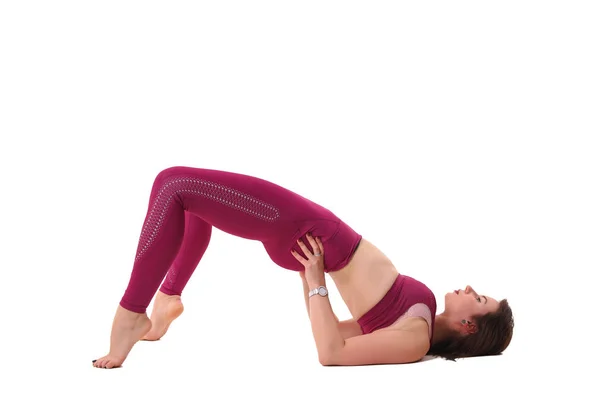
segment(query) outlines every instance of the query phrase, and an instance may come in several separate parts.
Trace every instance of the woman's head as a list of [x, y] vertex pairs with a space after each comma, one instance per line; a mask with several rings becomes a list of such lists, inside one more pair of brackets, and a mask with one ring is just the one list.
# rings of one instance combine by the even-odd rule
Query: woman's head
[[506, 299], [500, 301], [488, 296], [478, 294], [470, 285], [463, 290], [456, 290], [445, 295], [445, 310], [439, 317], [444, 326], [438, 327], [447, 331], [445, 335], [434, 342], [428, 354], [436, 355], [453, 360], [457, 358], [501, 354], [508, 346], [512, 338], [514, 324], [512, 311]]

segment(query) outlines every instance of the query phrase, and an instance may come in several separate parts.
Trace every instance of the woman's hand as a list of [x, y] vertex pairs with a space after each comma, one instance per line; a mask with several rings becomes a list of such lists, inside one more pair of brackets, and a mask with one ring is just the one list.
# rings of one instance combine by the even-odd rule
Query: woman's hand
[[324, 266], [324, 262], [323, 258], [324, 254], [324, 248], [320, 238], [314, 238], [307, 232], [306, 237], [312, 248], [312, 252], [299, 238], [297, 242], [306, 257], [306, 259], [294, 250], [291, 251], [292, 254], [305, 268], [304, 274], [300, 273], [301, 277], [305, 277], [307, 282], [311, 287], [325, 284]]

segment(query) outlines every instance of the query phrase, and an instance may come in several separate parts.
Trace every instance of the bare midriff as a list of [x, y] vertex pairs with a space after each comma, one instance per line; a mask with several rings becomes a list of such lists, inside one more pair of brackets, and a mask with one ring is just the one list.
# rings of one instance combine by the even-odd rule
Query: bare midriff
[[334, 282], [339, 293], [349, 310], [354, 320], [357, 320], [380, 301], [392, 286], [398, 275], [398, 270], [387, 256], [373, 244], [363, 237], [348, 264], [340, 270], [330, 272], [329, 275]]

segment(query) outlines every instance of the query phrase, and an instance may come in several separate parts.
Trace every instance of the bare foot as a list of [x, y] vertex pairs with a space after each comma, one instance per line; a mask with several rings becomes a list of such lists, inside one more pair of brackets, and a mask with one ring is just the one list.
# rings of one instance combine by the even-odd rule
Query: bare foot
[[152, 327], [150, 331], [144, 336], [143, 340], [154, 341], [159, 340], [167, 331], [170, 325], [175, 319], [181, 315], [184, 309], [180, 296], [174, 295], [168, 295], [160, 291], [158, 291], [155, 298], [151, 317]]
[[138, 341], [151, 329], [151, 322], [146, 314], [135, 313], [125, 309], [119, 305], [116, 312], [113, 323], [110, 339], [110, 349], [109, 354], [99, 359], [93, 361], [93, 366], [99, 368], [113, 368], [121, 366], [134, 345]]

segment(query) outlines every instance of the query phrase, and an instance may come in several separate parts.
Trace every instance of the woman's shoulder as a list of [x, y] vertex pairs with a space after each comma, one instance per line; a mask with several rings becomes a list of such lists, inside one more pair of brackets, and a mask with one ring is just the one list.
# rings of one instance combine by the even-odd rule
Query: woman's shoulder
[[409, 307], [398, 321], [388, 327], [390, 329], [408, 330], [418, 332], [423, 334], [430, 338], [432, 333], [432, 320], [433, 316], [429, 306], [423, 303], [417, 303]]

